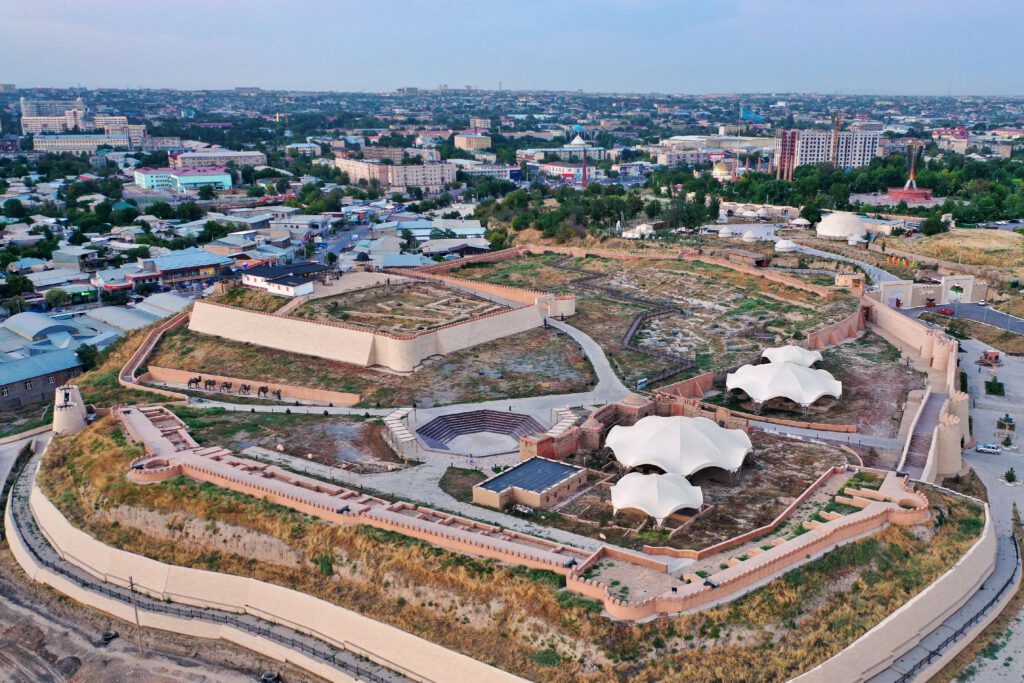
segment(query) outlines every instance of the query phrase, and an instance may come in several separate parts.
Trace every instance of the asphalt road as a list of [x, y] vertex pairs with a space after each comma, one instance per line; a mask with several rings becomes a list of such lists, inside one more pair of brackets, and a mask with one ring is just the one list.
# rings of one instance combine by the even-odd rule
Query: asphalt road
[[940, 308], [951, 308], [954, 312], [954, 317], [964, 318], [984, 323], [1019, 334], [1024, 334], [1024, 319], [1006, 314], [987, 306], [981, 306], [971, 303], [956, 303], [937, 307], [931, 311]]

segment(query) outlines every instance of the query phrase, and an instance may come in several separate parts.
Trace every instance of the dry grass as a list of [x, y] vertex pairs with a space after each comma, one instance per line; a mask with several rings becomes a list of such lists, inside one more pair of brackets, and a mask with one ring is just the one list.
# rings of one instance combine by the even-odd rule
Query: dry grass
[[210, 299], [211, 302], [223, 304], [260, 312], [273, 313], [289, 302], [288, 298], [271, 294], [266, 291], [247, 287], [235, 287]]
[[[337, 527], [257, 499], [181, 478], [152, 486], [135, 486], [124, 478], [125, 466], [140, 448], [126, 443], [114, 420], [107, 416], [77, 436], [54, 439], [39, 478], [45, 491], [71, 521], [106, 543], [167, 562], [257, 578], [307, 592], [530, 679], [556, 683], [628, 681], [783, 681], [837, 653], [951, 566], [974, 541], [981, 528], [980, 511], [962, 501], [929, 491], [931, 503], [942, 512], [921, 532], [891, 526], [871, 538], [847, 545], [734, 603], [699, 614], [641, 624], [612, 623], [597, 613], [594, 603], [561, 591], [561, 577], [451, 553], [399, 535], [363, 527]], [[284, 540], [305, 558], [297, 567], [274, 565], [229, 553], [161, 539], [107, 521], [106, 512], [125, 504], [243, 527]]]
[[927, 256], [953, 262], [1006, 269], [1019, 274], [1024, 274], [1024, 268], [1021, 264], [1024, 257], [1024, 235], [1009, 231], [985, 229], [953, 229], [948, 232], [928, 237], [900, 240], [902, 249]]
[[963, 318], [952, 318], [935, 313], [926, 312], [919, 315], [920, 319], [940, 325], [946, 329], [952, 322], [957, 330], [962, 330], [965, 334], [994, 348], [1009, 354], [1018, 355], [1024, 354], [1024, 336], [1020, 335], [983, 323]]
[[124, 336], [102, 352], [97, 366], [79, 377], [74, 382], [81, 389], [84, 401], [100, 407], [106, 407], [118, 404], [145, 403], [155, 403], [161, 398], [151, 393], [121, 386], [118, 381], [120, 371], [144, 340], [152, 327], [148, 327]]
[[389, 374], [342, 363], [199, 334], [183, 327], [165, 334], [149, 362], [154, 365], [208, 374], [221, 374], [274, 384], [279, 383], [361, 394], [363, 405], [399, 406], [425, 399], [441, 404], [575, 392], [584, 390], [596, 379], [590, 364], [575, 341], [553, 329], [537, 328], [428, 361], [423, 367], [408, 376]]

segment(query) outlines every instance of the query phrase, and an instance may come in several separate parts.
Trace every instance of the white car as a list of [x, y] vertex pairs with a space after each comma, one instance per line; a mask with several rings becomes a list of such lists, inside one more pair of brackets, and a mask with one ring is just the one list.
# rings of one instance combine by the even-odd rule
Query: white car
[[987, 306], [988, 304], [989, 303], [985, 300], [981, 300], [977, 302], [978, 307], [979, 306]]
[[975, 449], [977, 453], [988, 454], [1000, 454], [1002, 450], [1001, 447], [995, 444], [978, 444]]

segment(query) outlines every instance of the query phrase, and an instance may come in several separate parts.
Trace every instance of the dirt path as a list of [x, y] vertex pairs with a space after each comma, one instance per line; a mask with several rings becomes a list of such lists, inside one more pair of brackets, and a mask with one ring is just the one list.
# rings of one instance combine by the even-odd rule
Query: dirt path
[[[4, 543], [0, 552], [0, 679], [6, 683], [59, 683], [75, 681], [103, 681], [107, 683], [142, 681], [149, 683], [236, 683], [256, 680], [263, 671], [278, 671], [289, 682], [305, 681], [313, 683], [321, 679], [220, 641], [211, 641], [148, 629], [143, 630], [144, 655], [138, 654], [133, 626], [77, 604], [41, 586], [29, 583]], [[99, 633], [108, 629], [117, 630], [121, 636], [107, 645], [100, 644]]]

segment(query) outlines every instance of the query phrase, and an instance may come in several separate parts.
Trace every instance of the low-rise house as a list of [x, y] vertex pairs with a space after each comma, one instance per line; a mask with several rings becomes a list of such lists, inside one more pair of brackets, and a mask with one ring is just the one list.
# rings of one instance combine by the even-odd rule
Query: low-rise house
[[314, 282], [323, 278], [328, 271], [333, 270], [329, 265], [313, 262], [274, 266], [259, 266], [242, 271], [242, 285], [267, 291], [272, 294], [291, 298], [312, 294], [314, 290]]
[[98, 251], [80, 246], [71, 245], [53, 251], [51, 257], [55, 268], [65, 268], [88, 272], [94, 272], [102, 268], [105, 262]]

